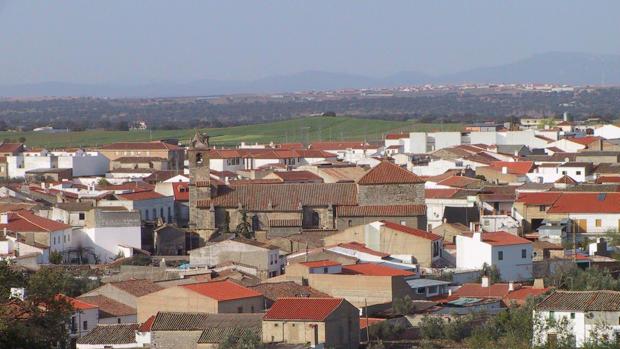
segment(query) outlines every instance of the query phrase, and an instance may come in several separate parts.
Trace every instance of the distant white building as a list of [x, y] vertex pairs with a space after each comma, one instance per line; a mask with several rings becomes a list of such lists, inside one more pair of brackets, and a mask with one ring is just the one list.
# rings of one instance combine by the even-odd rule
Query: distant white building
[[74, 177], [103, 175], [108, 171], [109, 165], [109, 159], [98, 152], [92, 151], [77, 150], [72, 152], [58, 151], [51, 152], [44, 149], [36, 151], [27, 151], [17, 155], [7, 156], [8, 174], [9, 178], [24, 178], [27, 171], [43, 169], [72, 169], [72, 174]]
[[494, 266], [498, 268], [502, 280], [507, 281], [517, 281], [528, 280], [532, 278], [532, 243], [528, 240], [506, 232], [501, 231], [497, 232], [475, 232], [471, 234], [456, 236], [456, 247], [457, 251], [456, 262], [457, 269], [482, 269], [483, 265]]
[[620, 138], [620, 127], [614, 125], [608, 124], [610, 125], [605, 125], [594, 130], [594, 135], [606, 139], [616, 139]]

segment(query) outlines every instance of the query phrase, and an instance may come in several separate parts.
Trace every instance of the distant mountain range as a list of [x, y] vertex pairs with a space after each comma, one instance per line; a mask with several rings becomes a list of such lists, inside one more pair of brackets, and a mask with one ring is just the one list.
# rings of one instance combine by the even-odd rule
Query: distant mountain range
[[345, 88], [373, 88], [442, 83], [529, 83], [554, 83], [576, 85], [620, 85], [620, 55], [595, 55], [580, 53], [570, 53], [553, 52], [537, 55], [512, 63], [498, 66], [477, 68], [456, 73], [435, 76], [417, 72], [405, 71], [381, 78], [376, 78], [360, 75], [315, 71], [307, 71], [296, 74], [273, 76], [250, 81], [229, 81], [210, 79], [197, 80], [189, 83], [163, 83], [139, 85], [85, 84], [77, 84], [61, 82], [51, 82], [32, 84], [8, 85], [0, 85], [0, 96], [83, 96], [106, 97], [152, 97], [199, 96], [244, 93], [266, 93], [289, 92], [308, 90], [329, 90]]

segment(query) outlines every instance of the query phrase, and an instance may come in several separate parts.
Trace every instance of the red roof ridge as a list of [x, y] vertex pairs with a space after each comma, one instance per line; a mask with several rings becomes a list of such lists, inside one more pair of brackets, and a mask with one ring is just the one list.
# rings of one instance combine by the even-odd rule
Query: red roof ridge
[[379, 222], [382, 222], [385, 227], [405, 233], [413, 235], [426, 239], [434, 241], [442, 239], [442, 237], [436, 234], [419, 229], [410, 227], [403, 225], [383, 220]]

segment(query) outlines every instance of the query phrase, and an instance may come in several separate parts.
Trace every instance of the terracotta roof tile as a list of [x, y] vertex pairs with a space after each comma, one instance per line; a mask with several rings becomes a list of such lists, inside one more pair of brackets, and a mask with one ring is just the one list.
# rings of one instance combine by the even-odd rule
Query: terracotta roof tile
[[154, 191], [139, 191], [137, 192], [130, 193], [124, 194], [118, 194], [119, 199], [123, 200], [138, 201], [156, 199], [158, 199], [166, 196]]
[[189, 201], [189, 183], [185, 182], [175, 182], [177, 183], [172, 183], [172, 185], [175, 201], [186, 202], [184, 201]]
[[273, 174], [279, 177], [285, 182], [300, 182], [304, 181], [323, 182], [323, 179], [319, 176], [311, 172], [307, 171], [277, 171]]
[[60, 222], [41, 217], [29, 211], [23, 210], [8, 212], [8, 224], [0, 224], [0, 229], [6, 228], [11, 231], [18, 232], [52, 232], [71, 228], [71, 226]]
[[595, 291], [557, 291], [548, 296], [535, 307], [539, 310], [562, 311], [579, 311], [583, 312], [596, 311], [611, 311], [616, 312], [620, 311], [620, 292], [607, 290], [599, 290]]
[[78, 299], [70, 297], [65, 295], [60, 294], [56, 296], [58, 299], [62, 299], [69, 303], [75, 310], [81, 310], [94, 309], [98, 308], [98, 306], [94, 304], [89, 303], [83, 300]]
[[323, 321], [341, 305], [344, 300], [339, 298], [281, 298], [276, 301], [268, 312], [264, 316], [263, 320], [286, 320], [309, 321]]
[[613, 192], [603, 193], [581, 193], [563, 192], [560, 196], [547, 211], [549, 213], [620, 213], [620, 193]]
[[424, 182], [420, 177], [409, 171], [389, 161], [383, 161], [378, 165], [376, 166], [364, 175], [358, 182], [359, 185], [369, 185], [392, 184], [407, 184], [422, 183]]
[[535, 192], [533, 193], [520, 193], [516, 201], [523, 203], [527, 205], [543, 205], [548, 206], [553, 204], [563, 194], [559, 192]]
[[99, 309], [99, 318], [105, 318], [116, 317], [121, 316], [134, 315], [138, 312], [136, 309], [112, 299], [101, 295], [94, 296], [82, 296], [77, 298], [80, 300], [92, 304], [96, 305]]
[[338, 217], [388, 217], [411, 216], [426, 215], [426, 205], [373, 205], [371, 206], [340, 206], [336, 207], [336, 213]]
[[428, 199], [447, 199], [451, 198], [455, 195], [461, 190], [457, 188], [451, 188], [449, 189], [425, 189], [425, 198]]
[[411, 276], [415, 275], [415, 273], [408, 271], [394, 268], [383, 265], [371, 263], [362, 263], [358, 264], [347, 265], [342, 267], [342, 274], [347, 274], [373, 276]]
[[507, 168], [507, 172], [510, 174], [524, 175], [530, 172], [534, 167], [534, 161], [517, 161], [513, 162], [507, 161], [495, 161], [490, 164], [490, 167], [500, 171], [505, 167]]
[[[531, 244], [531, 241], [513, 234], [507, 232], [501, 231], [495, 232], [487, 232], [481, 233], [482, 241], [493, 246], [503, 246], [523, 244]], [[461, 235], [472, 237], [474, 233], [464, 233]]]
[[117, 345], [126, 344], [124, 345], [133, 344], [137, 345], [135, 337], [135, 332], [138, 328], [138, 324], [99, 324], [87, 334], [77, 340], [77, 343], [83, 345]]
[[409, 134], [407, 133], [390, 133], [392, 134], [387, 134], [385, 137], [385, 139], [391, 140], [395, 140], [400, 139], [409, 138]]
[[568, 184], [573, 185], [577, 184], [577, 180], [576, 182], [574, 179], [567, 175], [564, 175], [561, 177], [553, 183], [562, 184]]
[[354, 250], [359, 252], [368, 254], [376, 256], [382, 258], [388, 257], [391, 255], [390, 254], [377, 251], [369, 248], [364, 244], [356, 242], [349, 242], [345, 243], [341, 243], [337, 245], [342, 248], [347, 249]]
[[259, 292], [253, 290], [228, 280], [223, 280], [221, 281], [214, 281], [203, 283], [185, 285], [179, 286], [213, 299], [220, 301], [224, 301], [247, 298], [262, 296]]
[[425, 239], [434, 241], [443, 239], [442, 237], [433, 233], [410, 227], [387, 221], [381, 221], [384, 227], [401, 232], [419, 237]]
[[156, 284], [151, 281], [143, 279], [135, 279], [133, 280], [129, 280], [109, 283], [110, 285], [122, 290], [134, 296], [139, 297], [158, 291], [163, 289], [162, 287]]
[[296, 184], [280, 184], [276, 185], [268, 184], [233, 185], [224, 190], [222, 194], [210, 201], [206, 200], [197, 202], [199, 207], [210, 207], [212, 202], [214, 206], [227, 207], [237, 207], [241, 203], [247, 210], [254, 211], [269, 210], [269, 202], [274, 210], [295, 211], [300, 210], [300, 204], [304, 206], [326, 206], [331, 203], [333, 205], [357, 205], [357, 189], [355, 184], [351, 183], [308, 183]]
[[266, 298], [272, 301], [276, 301], [278, 298], [295, 297], [310, 297], [331, 298], [328, 294], [318, 291], [308, 286], [303, 286], [291, 281], [285, 281], [287, 282], [264, 283], [254, 286], [248, 287], [262, 294]]

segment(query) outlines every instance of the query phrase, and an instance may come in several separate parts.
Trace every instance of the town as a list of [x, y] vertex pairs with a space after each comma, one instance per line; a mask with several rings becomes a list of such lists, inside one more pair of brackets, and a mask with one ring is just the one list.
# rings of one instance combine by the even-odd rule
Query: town
[[[613, 347], [620, 336], [620, 283], [617, 278], [620, 219], [620, 127], [600, 118], [573, 121], [567, 113], [556, 118], [522, 118], [517, 122], [468, 124], [461, 131], [390, 133], [381, 142], [355, 141], [314, 141], [307, 143], [244, 143], [229, 147], [211, 145], [208, 134], [197, 129], [192, 139], [166, 139], [143, 142], [116, 142], [97, 147], [48, 149], [7, 142], [0, 144], [0, 284], [1, 318], [22, 324], [14, 328], [26, 328], [36, 320], [60, 330], [46, 338], [48, 345], [70, 345], [77, 348], [376, 348], [393, 347], [472, 348], [517, 347], [521, 344], [544, 347]], [[27, 343], [36, 332], [14, 331], [16, 343]]]

